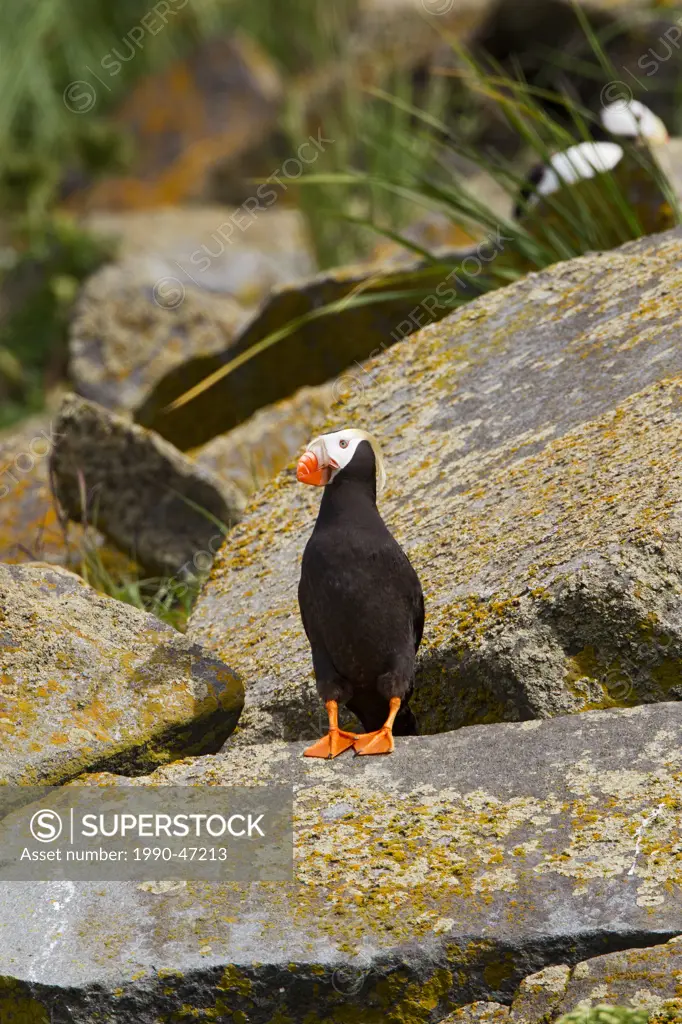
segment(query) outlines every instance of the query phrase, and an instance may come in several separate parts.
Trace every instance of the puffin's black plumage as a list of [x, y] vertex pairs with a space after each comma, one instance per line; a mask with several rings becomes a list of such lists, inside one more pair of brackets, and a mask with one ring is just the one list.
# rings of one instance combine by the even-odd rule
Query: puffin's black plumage
[[351, 460], [325, 488], [316, 524], [304, 551], [298, 595], [302, 619], [311, 647], [318, 692], [323, 700], [344, 703], [355, 713], [369, 733], [380, 728], [388, 718], [390, 697], [402, 698], [393, 731], [397, 735], [415, 734], [417, 725], [407, 703], [413, 688], [416, 652], [420, 644], [424, 622], [424, 603], [421, 585], [413, 567], [383, 521], [376, 506], [376, 459], [370, 443], [361, 440]]

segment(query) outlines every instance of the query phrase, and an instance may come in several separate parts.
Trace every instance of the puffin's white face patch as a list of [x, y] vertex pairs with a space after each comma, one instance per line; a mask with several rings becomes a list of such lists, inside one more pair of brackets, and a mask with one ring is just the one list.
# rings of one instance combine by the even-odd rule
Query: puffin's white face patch
[[615, 102], [603, 108], [601, 114], [601, 121], [604, 129], [613, 135], [634, 138], [641, 137], [646, 140], [655, 143], [660, 143], [668, 141], [668, 131], [663, 121], [641, 102], [636, 100], [632, 100], [628, 102]]
[[550, 195], [566, 185], [573, 185], [580, 181], [592, 178], [598, 173], [612, 170], [623, 157], [623, 149], [615, 143], [607, 142], [596, 143], [585, 142], [571, 147], [563, 152], [554, 154], [550, 159], [550, 164], [545, 170], [536, 190], [540, 195]]
[[382, 456], [377, 442], [368, 432], [354, 428], [350, 428], [321, 436], [310, 442], [307, 449], [315, 454], [321, 466], [329, 466], [331, 470], [331, 479], [346, 466], [350, 463], [359, 444], [363, 441], [367, 441], [373, 449], [377, 467], [377, 490], [381, 490], [385, 483], [386, 475]]

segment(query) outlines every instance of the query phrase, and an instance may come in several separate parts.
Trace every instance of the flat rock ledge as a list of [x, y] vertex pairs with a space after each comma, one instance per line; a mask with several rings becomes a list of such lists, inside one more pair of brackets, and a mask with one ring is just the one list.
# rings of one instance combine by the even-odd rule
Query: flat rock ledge
[[104, 768], [126, 774], [142, 774], [185, 754], [215, 752], [236, 725], [243, 703], [243, 687], [227, 666], [156, 617], [94, 591], [80, 577], [64, 569], [39, 563], [0, 566], [0, 784], [60, 784], [86, 771]]
[[[295, 794], [295, 881], [291, 883], [217, 884], [12, 883], [0, 887], [0, 977], [12, 1006], [42, 1007], [54, 1024], [188, 1024], [195, 1021], [247, 1021], [251, 1024], [434, 1024], [474, 1000], [510, 1004], [522, 980], [540, 971], [559, 970], [557, 1006], [565, 992], [596, 1001], [636, 995], [609, 982], [603, 971], [573, 967], [593, 957], [637, 950], [658, 946], [682, 932], [682, 705], [668, 703], [522, 723], [470, 727], [449, 734], [401, 739], [392, 757], [314, 761], [302, 758], [303, 744], [274, 743], [233, 749], [227, 754], [185, 760], [134, 781], [100, 773], [82, 780], [93, 785], [293, 785]], [[651, 978], [637, 987], [667, 995]], [[671, 956], [671, 978], [680, 967], [678, 945]]]

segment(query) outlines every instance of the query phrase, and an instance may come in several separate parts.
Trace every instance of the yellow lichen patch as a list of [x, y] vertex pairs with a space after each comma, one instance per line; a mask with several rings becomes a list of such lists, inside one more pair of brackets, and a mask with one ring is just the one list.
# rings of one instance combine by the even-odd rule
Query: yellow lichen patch
[[664, 1001], [661, 1005], [658, 1006], [650, 1016], [648, 1024], [682, 1024], [682, 998], [677, 998]]

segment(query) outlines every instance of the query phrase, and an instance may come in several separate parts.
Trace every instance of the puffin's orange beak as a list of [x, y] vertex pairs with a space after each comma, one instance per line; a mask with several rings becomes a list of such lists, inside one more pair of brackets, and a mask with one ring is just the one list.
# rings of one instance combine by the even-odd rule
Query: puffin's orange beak
[[306, 451], [299, 460], [297, 466], [297, 480], [302, 483], [318, 486], [325, 486], [329, 481], [331, 474], [331, 469], [327, 466], [320, 467], [317, 456], [312, 451]]

